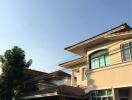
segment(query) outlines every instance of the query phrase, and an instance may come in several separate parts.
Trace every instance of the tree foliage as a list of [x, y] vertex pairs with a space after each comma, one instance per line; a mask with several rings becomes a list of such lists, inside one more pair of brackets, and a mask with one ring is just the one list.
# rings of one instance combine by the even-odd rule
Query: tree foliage
[[25, 52], [20, 48], [16, 46], [15, 46], [10, 50], [6, 50], [4, 54], [4, 55], [1, 56], [0, 59], [2, 71], [2, 74], [0, 76], [0, 98], [4, 98], [8, 100], [12, 100], [10, 99], [15, 95], [14, 92], [14, 91], [21, 82], [22, 84], [22, 80], [24, 75], [24, 70], [28, 68], [29, 68], [30, 64], [31, 66], [32, 60], [26, 61], [25, 58]]

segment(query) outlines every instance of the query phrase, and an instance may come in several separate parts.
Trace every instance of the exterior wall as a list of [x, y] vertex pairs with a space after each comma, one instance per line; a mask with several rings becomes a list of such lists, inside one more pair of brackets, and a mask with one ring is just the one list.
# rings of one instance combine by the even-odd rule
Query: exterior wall
[[87, 79], [85, 77], [84, 80], [82, 79], [83, 75], [83, 68], [87, 69], [85, 68], [87, 68], [86, 64], [78, 64], [80, 65], [75, 65], [72, 70], [73, 70], [74, 75], [72, 76], [76, 77], [76, 80], [71, 80], [73, 81], [77, 81], [72, 83], [76, 84], [74, 85], [73, 86], [86, 87], [87, 85]]
[[130, 79], [130, 76], [132, 76], [132, 61], [124, 63], [122, 63], [122, 59], [120, 49], [120, 45], [127, 42], [132, 41], [132, 39], [128, 39], [128, 40], [110, 41], [100, 44], [97, 45], [92, 47], [93, 48], [88, 48], [87, 53], [87, 57], [89, 57], [89, 55], [95, 51], [103, 49], [108, 49], [110, 57], [110, 66], [102, 68], [94, 69], [92, 71], [92, 69], [87, 72], [88, 83], [88, 87], [90, 90], [93, 89], [102, 89], [114, 87], [115, 87], [132, 86], [132, 79]]
[[96, 89], [111, 88], [111, 87], [115, 88], [119, 87], [132, 86], [132, 79], [129, 77], [132, 76], [132, 62], [130, 62], [116, 66], [112, 66], [105, 68], [99, 69], [92, 71], [89, 72], [87, 78], [88, 76], [88, 88]]
[[86, 66], [83, 66], [79, 68], [79, 73], [77, 75], [77, 85], [81, 86], [79, 87], [83, 87], [87, 86], [87, 81], [85, 77], [83, 81], [82, 77], [83, 79], [83, 68], [86, 68]]

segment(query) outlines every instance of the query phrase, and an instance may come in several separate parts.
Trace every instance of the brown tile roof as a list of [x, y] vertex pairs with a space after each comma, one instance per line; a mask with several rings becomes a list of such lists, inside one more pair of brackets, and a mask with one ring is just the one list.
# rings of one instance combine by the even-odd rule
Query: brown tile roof
[[57, 86], [42, 90], [32, 92], [21, 95], [21, 97], [23, 97], [37, 95], [45, 94], [57, 92], [57, 95], [62, 95], [63, 97], [63, 95], [67, 96], [71, 97], [69, 96], [73, 97], [74, 96], [75, 97], [82, 98], [85, 94], [84, 90], [78, 87], [75, 87], [63, 85], [61, 86]]

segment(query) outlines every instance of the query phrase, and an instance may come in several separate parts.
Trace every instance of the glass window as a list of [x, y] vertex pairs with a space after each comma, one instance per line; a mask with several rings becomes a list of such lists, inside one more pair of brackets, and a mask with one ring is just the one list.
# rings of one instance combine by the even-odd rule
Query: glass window
[[96, 58], [94, 60], [94, 67], [97, 68], [98, 68], [99, 64], [99, 60], [100, 59]]
[[102, 100], [107, 100], [107, 97], [102, 97]]
[[125, 61], [131, 60], [132, 56], [132, 42], [128, 42], [130, 43], [127, 43], [123, 45], [122, 46], [122, 60]]
[[106, 55], [105, 58], [106, 62], [106, 66], [110, 65], [110, 60], [108, 55]]
[[107, 95], [112, 95], [112, 92], [110, 88], [108, 91], [107, 89]]
[[112, 97], [108, 97], [108, 100], [113, 100], [113, 98]]
[[105, 89], [103, 90], [96, 90], [91, 92], [92, 96], [92, 100], [113, 100], [112, 94], [112, 90], [110, 89]]
[[131, 57], [132, 59], [132, 42], [130, 42], [130, 47]]
[[96, 95], [99, 96], [107, 95], [106, 94], [106, 90], [98, 90]]
[[100, 67], [104, 67], [110, 65], [110, 63], [108, 51], [107, 49], [103, 50], [93, 53], [90, 57], [91, 67], [91, 69], [95, 69]]
[[93, 97], [96, 96], [96, 91], [93, 91], [92, 94]]
[[104, 56], [102, 56], [98, 59], [100, 59], [100, 64], [101, 68], [103, 66], [105, 66], [105, 60]]
[[129, 95], [129, 90], [127, 89], [121, 89], [123, 90], [119, 90], [119, 96], [122, 97], [128, 97], [129, 96], [128, 93]]
[[92, 100], [96, 100], [96, 98], [92, 98]]
[[97, 97], [96, 100], [101, 100], [101, 97]]

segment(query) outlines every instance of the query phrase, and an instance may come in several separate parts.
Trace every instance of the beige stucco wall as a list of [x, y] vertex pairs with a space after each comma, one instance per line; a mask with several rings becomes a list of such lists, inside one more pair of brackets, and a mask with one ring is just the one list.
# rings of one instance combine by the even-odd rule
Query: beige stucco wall
[[[73, 83], [76, 83], [76, 86], [85, 87], [87, 86], [87, 81], [86, 77], [83, 81], [82, 79], [83, 73], [83, 68], [87, 68], [87, 67], [86, 63], [82, 63], [84, 64], [75, 65], [72, 70], [74, 71], [74, 75], [77, 79], [76, 78], [76, 82]], [[73, 80], [72, 79], [72, 81], [73, 81]], [[75, 80], [74, 79], [74, 81], [75, 81]]]
[[87, 86], [87, 81], [85, 77], [84, 80], [82, 79], [83, 75], [83, 68], [86, 68], [86, 66], [83, 66], [79, 68], [79, 72], [77, 76], [77, 85], [82, 86], [83, 87], [84, 85], [84, 87]]
[[130, 62], [122, 63], [120, 48], [120, 45], [124, 43], [126, 43], [130, 41], [132, 41], [132, 39], [128, 39], [126, 40], [110, 41], [105, 42], [101, 44], [99, 44], [90, 48], [88, 48], [87, 53], [87, 57], [89, 57], [89, 55], [95, 51], [102, 49], [108, 49], [110, 56], [110, 66], [106, 67], [107, 68], [102, 68], [91, 70], [89, 70], [87, 78], [88, 78], [88, 88], [93, 89], [99, 89], [115, 87], [130, 86], [132, 86], [132, 79], [129, 77], [132, 76], [132, 61]]
[[111, 87], [116, 88], [121, 87], [132, 86], [132, 78], [131, 80], [132, 72], [132, 62], [128, 62], [130, 63], [126, 63], [121, 66], [117, 65], [119, 66], [111, 66], [111, 68], [109, 67], [110, 68], [105, 68], [96, 70], [89, 72], [87, 78], [88, 76], [88, 88], [96, 89], [100, 89], [111, 88]]

